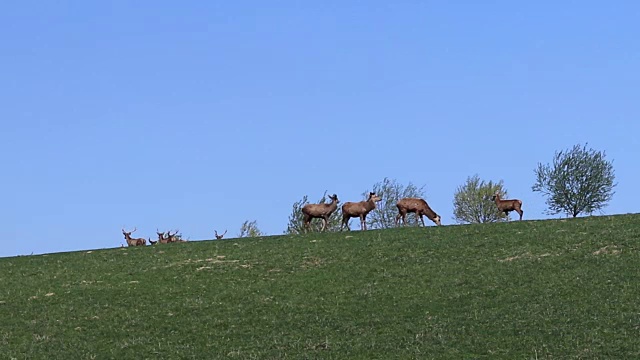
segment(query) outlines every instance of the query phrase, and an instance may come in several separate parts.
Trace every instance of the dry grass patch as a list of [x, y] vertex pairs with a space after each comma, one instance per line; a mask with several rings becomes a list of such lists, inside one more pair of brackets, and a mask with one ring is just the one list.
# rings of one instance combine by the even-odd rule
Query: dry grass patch
[[540, 255], [535, 255], [530, 252], [526, 252], [526, 253], [509, 257], [508, 257], [504, 259], [500, 259], [497, 261], [502, 262], [509, 262], [522, 259], [535, 260], [541, 260], [541, 259], [546, 257], [553, 256], [553, 254], [548, 253], [538, 254]]
[[607, 245], [592, 253], [596, 256], [599, 255], [608, 254], [613, 255], [617, 255], [621, 253], [621, 250], [615, 245]]
[[[168, 268], [176, 266], [183, 266], [192, 264], [196, 264], [205, 262], [209, 264], [216, 264], [233, 263], [237, 263], [241, 260], [224, 260], [226, 256], [217, 256], [216, 258], [198, 259], [189, 259], [179, 262], [169, 264], [164, 266], [164, 268]], [[201, 268], [208, 268], [205, 266]]]
[[305, 268], [318, 267], [324, 264], [324, 260], [320, 258], [316, 257], [305, 257], [301, 265], [301, 267]]

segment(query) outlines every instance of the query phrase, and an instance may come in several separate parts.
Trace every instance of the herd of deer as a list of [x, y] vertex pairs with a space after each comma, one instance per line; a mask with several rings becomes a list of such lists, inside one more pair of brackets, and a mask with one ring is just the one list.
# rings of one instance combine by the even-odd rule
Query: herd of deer
[[[395, 221], [396, 227], [401, 219], [404, 226], [406, 223], [406, 217], [407, 213], [415, 213], [416, 221], [421, 221], [423, 226], [426, 226], [424, 222], [423, 215], [431, 220], [437, 225], [441, 225], [441, 217], [433, 211], [424, 199], [418, 198], [403, 198], [397, 202], [396, 206], [399, 212], [396, 216]], [[342, 205], [342, 220], [340, 230], [342, 231], [345, 225], [349, 231], [349, 220], [353, 217], [359, 217], [362, 230], [367, 230], [366, 225], [366, 215], [376, 208], [376, 203], [382, 199], [382, 194], [378, 195], [374, 192], [370, 192], [367, 200], [358, 202], [347, 202]], [[334, 194], [328, 197], [332, 202], [321, 204], [307, 204], [302, 208], [304, 228], [309, 229], [311, 220], [315, 218], [321, 218], [323, 223], [321, 231], [325, 230], [327, 226], [329, 218], [336, 210], [339, 202], [337, 195]], [[516, 211], [520, 216], [520, 220], [522, 220], [523, 212], [521, 208], [522, 201], [517, 199], [505, 200], [500, 199], [499, 192], [496, 192], [492, 198], [500, 212], [504, 212], [508, 216], [509, 212]]]
[[[406, 214], [415, 212], [416, 222], [421, 221], [423, 226], [426, 226], [423, 217], [425, 216], [437, 225], [441, 225], [441, 217], [433, 211], [424, 199], [418, 198], [403, 198], [397, 202], [398, 213], [395, 219], [396, 227], [401, 219], [404, 226], [406, 222]], [[350, 231], [349, 220], [356, 217], [360, 219], [361, 230], [367, 230], [366, 221], [366, 216], [377, 207], [376, 203], [382, 200], [382, 194], [379, 195], [371, 191], [366, 201], [344, 203], [342, 207], [342, 218], [340, 232], [345, 226]], [[311, 220], [315, 218], [322, 219], [322, 232], [326, 229], [330, 217], [337, 209], [339, 201], [337, 195], [329, 195], [330, 203], [316, 204], [306, 204], [301, 210], [303, 217], [303, 224], [305, 228], [310, 229]], [[522, 220], [523, 212], [522, 207], [522, 201], [518, 199], [502, 200], [498, 191], [492, 197], [499, 211], [508, 216], [510, 211], [516, 211]], [[151, 245], [162, 244], [185, 241], [176, 236], [178, 231], [164, 233], [157, 230], [158, 241], [148, 240]], [[141, 238], [132, 238], [131, 235], [137, 228], [129, 232], [121, 229], [128, 246], [146, 246], [147, 239]], [[222, 239], [226, 233], [220, 234], [215, 230], [215, 239]]]
[[[186, 241], [177, 236], [179, 230], [175, 230], [173, 234], [169, 231], [165, 232], [161, 232], [157, 229], [158, 240], [154, 241], [149, 238], [148, 241], [150, 245], [163, 244], [179, 242], [186, 242]], [[134, 227], [134, 230], [128, 232], [123, 229], [122, 230], [125, 239], [128, 246], [145, 246], [148, 240], [144, 238], [132, 238], [130, 235], [138, 229]], [[218, 234], [216, 229], [214, 230], [216, 239], [222, 239], [226, 233], [227, 229], [223, 234]]]

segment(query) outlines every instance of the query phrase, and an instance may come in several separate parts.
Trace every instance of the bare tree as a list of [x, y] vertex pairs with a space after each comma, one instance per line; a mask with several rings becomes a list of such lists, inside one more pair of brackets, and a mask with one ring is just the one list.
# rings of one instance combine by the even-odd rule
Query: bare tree
[[257, 222], [256, 220], [251, 221], [247, 220], [241, 225], [240, 232], [238, 236], [239, 238], [248, 237], [257, 237], [264, 236], [264, 233], [258, 229]]

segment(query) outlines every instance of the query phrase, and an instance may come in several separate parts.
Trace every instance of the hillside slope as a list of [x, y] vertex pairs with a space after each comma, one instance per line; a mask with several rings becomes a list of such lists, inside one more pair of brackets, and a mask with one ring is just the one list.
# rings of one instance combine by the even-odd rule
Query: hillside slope
[[578, 358], [636, 358], [640, 356], [640, 251], [640, 215], [618, 215], [561, 220], [529, 221], [479, 225], [414, 228], [209, 241], [8, 258], [0, 259], [0, 352], [5, 358], [30, 359], [167, 359], [171, 358], [348, 359], [468, 358], [507, 359]]

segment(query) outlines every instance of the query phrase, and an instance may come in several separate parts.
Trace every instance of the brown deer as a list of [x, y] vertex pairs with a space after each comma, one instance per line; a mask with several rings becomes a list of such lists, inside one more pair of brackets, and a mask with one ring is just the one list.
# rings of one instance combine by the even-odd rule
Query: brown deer
[[426, 216], [431, 220], [437, 225], [440, 226], [441, 224], [441, 217], [433, 211], [424, 199], [418, 198], [403, 198], [397, 202], [396, 206], [398, 209], [399, 213], [396, 217], [395, 221], [396, 227], [401, 219], [404, 226], [406, 223], [406, 217], [407, 213], [415, 213], [416, 218], [416, 222], [418, 222], [418, 218], [422, 222], [423, 226], [426, 226], [424, 221], [423, 216]]
[[219, 234], [218, 235], [217, 230], [214, 230], [216, 240], [217, 239], [222, 239], [227, 232], [227, 230], [225, 230], [223, 234]]
[[355, 202], [346, 202], [342, 207], [342, 221], [340, 230], [341, 232], [345, 224], [347, 228], [350, 232], [349, 221], [351, 217], [359, 217], [361, 224], [361, 230], [367, 230], [366, 223], [366, 218], [367, 214], [376, 208], [376, 202], [381, 201], [382, 194], [378, 195], [374, 192], [370, 192], [369, 196], [367, 201]]
[[322, 226], [321, 231], [325, 230], [327, 226], [329, 218], [335, 211], [339, 202], [337, 195], [333, 194], [334, 195], [329, 195], [330, 203], [316, 204], [305, 204], [301, 210], [303, 214], [303, 224], [305, 228], [310, 229], [310, 223], [313, 218], [321, 218], [323, 222]]
[[499, 191], [495, 191], [497, 192], [492, 196], [492, 200], [495, 201], [496, 205], [500, 212], [504, 212], [508, 219], [509, 212], [515, 211], [519, 214], [520, 218], [519, 220], [522, 220], [523, 214], [523, 210], [521, 209], [522, 201], [518, 199], [514, 199], [504, 200], [500, 199]]
[[160, 244], [166, 244], [167, 242], [164, 236], [165, 234], [164, 232], [160, 232], [157, 228], [156, 233], [158, 237], [158, 240], [154, 241], [149, 240], [151, 244], [154, 245], [159, 243]]
[[166, 238], [168, 243], [181, 242], [187, 242], [184, 240], [180, 239], [177, 235], [179, 231], [180, 230], [175, 230], [173, 234], [171, 234], [171, 231], [167, 231], [167, 233]]
[[130, 246], [145, 246], [146, 244], [146, 239], [142, 238], [133, 238], [132, 239], [131, 234], [137, 230], [137, 227], [133, 230], [129, 232], [126, 232], [125, 229], [122, 229], [122, 232], [126, 241], [129, 247]]

